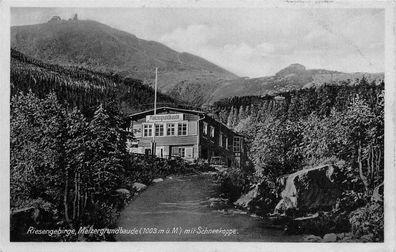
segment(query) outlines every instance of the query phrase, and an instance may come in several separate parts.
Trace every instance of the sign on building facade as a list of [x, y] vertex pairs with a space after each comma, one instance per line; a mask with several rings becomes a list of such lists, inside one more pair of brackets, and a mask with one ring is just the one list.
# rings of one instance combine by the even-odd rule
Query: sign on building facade
[[161, 115], [147, 115], [146, 118], [146, 122], [163, 122], [178, 121], [182, 121], [183, 119], [183, 114], [163, 114]]

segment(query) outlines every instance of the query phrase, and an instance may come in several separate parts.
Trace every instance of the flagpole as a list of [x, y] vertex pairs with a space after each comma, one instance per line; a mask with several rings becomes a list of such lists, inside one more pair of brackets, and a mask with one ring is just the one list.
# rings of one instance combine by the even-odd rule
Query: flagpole
[[156, 111], [157, 95], [157, 86], [158, 78], [157, 76], [158, 72], [158, 68], [156, 68], [155, 71], [155, 89], [154, 104], [154, 115], [156, 115]]
[[[156, 107], [157, 99], [157, 91], [158, 73], [158, 69], [156, 66], [155, 71], [155, 85], [154, 102], [154, 115], [156, 115], [156, 111], [157, 105]], [[155, 134], [156, 133], [155, 122], [155, 120], [154, 119], [153, 128], [153, 136], [152, 151], [152, 155], [155, 156], [156, 154]]]

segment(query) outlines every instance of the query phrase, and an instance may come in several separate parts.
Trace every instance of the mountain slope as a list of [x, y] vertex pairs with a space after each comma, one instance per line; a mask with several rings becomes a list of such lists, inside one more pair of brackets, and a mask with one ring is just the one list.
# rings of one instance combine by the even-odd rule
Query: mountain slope
[[[116, 101], [121, 111], [127, 114], [147, 109], [151, 109], [153, 105], [154, 95], [154, 90], [146, 85], [143, 85], [141, 80], [129, 78], [125, 78], [116, 74], [104, 72], [97, 72], [80, 67], [75, 67], [71, 66], [67, 67], [54, 64], [49, 64], [25, 55], [13, 49], [11, 51], [11, 71], [10, 75], [11, 85], [11, 95], [21, 92], [27, 92], [30, 90], [41, 98], [54, 91], [60, 101], [66, 103], [72, 108], [77, 107], [85, 113], [90, 113], [95, 107], [101, 103], [109, 103]], [[181, 106], [181, 103], [166, 95], [158, 93], [158, 105]]]
[[154, 68], [159, 67], [159, 89], [164, 92], [168, 92], [178, 85], [187, 85], [191, 83], [207, 85], [223, 80], [235, 79], [237, 76], [206, 60], [188, 53], [179, 53], [158, 42], [142, 40], [133, 35], [94, 21], [80, 20], [60, 20], [41, 24], [11, 27], [11, 41], [12, 47], [28, 55], [54, 64], [88, 66], [95, 69], [102, 69], [120, 72], [123, 75], [141, 79], [146, 83], [152, 84], [154, 77]]

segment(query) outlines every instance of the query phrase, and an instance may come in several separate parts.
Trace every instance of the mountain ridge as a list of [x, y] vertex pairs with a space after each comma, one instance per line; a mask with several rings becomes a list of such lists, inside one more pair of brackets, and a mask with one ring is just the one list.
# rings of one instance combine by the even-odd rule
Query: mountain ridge
[[125, 77], [130, 77], [143, 80], [143, 83], [152, 86], [155, 78], [155, 67], [159, 67], [158, 84], [159, 91], [198, 106], [206, 104], [211, 104], [223, 98], [235, 96], [262, 95], [320, 85], [324, 83], [366, 77], [371, 81], [383, 78], [383, 74], [359, 73], [344, 73], [336, 71], [321, 69], [308, 69], [300, 63], [294, 63], [278, 71], [275, 75], [255, 78], [240, 77], [211, 62], [187, 52], [178, 52], [156, 41], [140, 39], [135, 35], [92, 20], [51, 20], [47, 23], [11, 27], [11, 45], [16, 49], [30, 56], [50, 63], [62, 65], [77, 65], [105, 71], [114, 71]]

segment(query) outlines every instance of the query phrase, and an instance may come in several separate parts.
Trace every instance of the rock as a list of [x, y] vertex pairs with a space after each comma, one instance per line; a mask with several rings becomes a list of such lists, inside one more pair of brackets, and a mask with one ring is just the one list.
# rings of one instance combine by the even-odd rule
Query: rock
[[245, 211], [243, 211], [239, 209], [230, 209], [226, 212], [228, 212], [228, 214], [233, 215], [238, 214], [245, 215], [248, 213]]
[[342, 242], [347, 242], [352, 241], [353, 237], [352, 233], [350, 232], [346, 233], [342, 233], [343, 235], [342, 239], [341, 236], [338, 236]]
[[130, 191], [126, 189], [122, 188], [118, 189], [115, 191], [120, 194], [126, 195], [130, 195]]
[[247, 208], [250, 202], [258, 196], [258, 185], [255, 186], [255, 187], [246, 194], [241, 196], [235, 203], [234, 201], [234, 205], [239, 206], [237, 207]]
[[171, 176], [169, 176], [168, 179], [172, 180], [174, 178]]
[[374, 235], [372, 234], [367, 234], [360, 237], [361, 242], [362, 241], [365, 242], [369, 242], [374, 241]]
[[328, 233], [330, 234], [325, 234], [322, 241], [325, 242], [333, 242], [337, 241], [337, 235], [334, 233]]
[[281, 196], [282, 198], [275, 208], [275, 213], [281, 213], [287, 210], [292, 209], [308, 210], [334, 206], [337, 202], [337, 199], [341, 192], [337, 184], [333, 179], [334, 172], [337, 167], [333, 165], [324, 165], [315, 167], [298, 171], [298, 172], [284, 176], [279, 179], [280, 184], [284, 186]]
[[223, 208], [228, 205], [227, 204], [228, 200], [223, 198], [212, 198], [208, 199], [208, 202], [210, 202], [209, 207], [214, 208]]
[[338, 234], [337, 235], [337, 240], [341, 240], [344, 239], [345, 235], [345, 233], [340, 233]]
[[247, 215], [247, 212], [243, 211], [239, 209], [219, 209], [221, 210], [216, 210], [220, 213], [224, 215], [228, 215], [232, 216], [237, 215]]
[[295, 218], [294, 221], [304, 221], [314, 219], [319, 217], [319, 213], [316, 213], [314, 214], [302, 217]]
[[297, 207], [297, 197], [284, 197], [286, 198], [282, 198], [278, 204], [276, 205], [275, 209], [275, 213], [280, 213], [284, 212], [289, 209], [296, 209]]
[[322, 240], [322, 238], [318, 236], [312, 235], [307, 235], [309, 236], [304, 236], [303, 239], [304, 241], [311, 242], [317, 242]]
[[219, 173], [214, 171], [209, 171], [207, 172], [202, 172], [203, 175], [216, 175]]
[[374, 202], [383, 202], [383, 195], [384, 187], [384, 183], [381, 183], [381, 184], [374, 188], [373, 193], [371, 197], [371, 201]]
[[161, 178], [156, 178], [158, 179], [154, 179], [153, 182], [156, 183], [162, 182], [164, 180]]
[[136, 190], [138, 192], [146, 189], [147, 187], [146, 185], [141, 183], [135, 182], [132, 186], [134, 190]]

